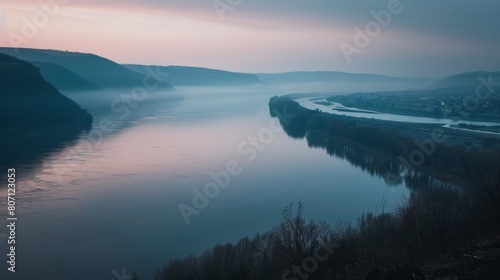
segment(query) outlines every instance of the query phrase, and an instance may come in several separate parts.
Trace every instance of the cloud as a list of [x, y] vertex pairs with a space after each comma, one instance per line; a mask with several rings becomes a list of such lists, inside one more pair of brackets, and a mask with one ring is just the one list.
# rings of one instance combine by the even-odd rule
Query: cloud
[[[33, 42], [33, 46], [48, 46], [74, 49], [75, 45], [59, 40], [51, 46], [48, 41], [56, 42], [57, 37], [72, 36], [65, 26], [79, 32], [81, 41], [79, 50], [86, 49], [127, 62], [153, 61], [160, 54], [153, 52], [147, 55], [138, 53], [134, 48], [159, 50], [168, 48], [169, 61], [174, 60], [178, 64], [188, 63], [195, 66], [199, 62], [206, 66], [230, 68], [236, 70], [257, 70], [257, 64], [277, 70], [317, 69], [394, 74], [406, 69], [404, 75], [426, 75], [425, 66], [440, 72], [434, 75], [452, 74], [456, 71], [491, 68], [500, 64], [500, 55], [497, 51], [500, 45], [500, 31], [495, 27], [500, 26], [500, 0], [443, 0], [439, 1], [423, 0], [399, 0], [404, 10], [399, 14], [394, 16], [391, 22], [351, 64], [347, 65], [339, 48], [340, 42], [353, 40], [355, 26], [362, 28], [374, 18], [370, 12], [386, 9], [391, 0], [360, 0], [356, 1], [340, 0], [217, 0], [224, 2], [238, 3], [221, 21], [213, 5], [213, 0], [68, 0], [60, 14], [64, 19], [57, 19]], [[39, 0], [3, 0], [6, 8], [33, 9], [39, 5]], [[125, 50], [120, 50], [120, 56], [116, 56], [118, 42], [129, 47]], [[93, 42], [92, 46], [85, 45], [84, 41]], [[16, 26], [15, 20], [8, 18], [15, 23], [6, 26]], [[202, 52], [209, 51], [209, 57]]]

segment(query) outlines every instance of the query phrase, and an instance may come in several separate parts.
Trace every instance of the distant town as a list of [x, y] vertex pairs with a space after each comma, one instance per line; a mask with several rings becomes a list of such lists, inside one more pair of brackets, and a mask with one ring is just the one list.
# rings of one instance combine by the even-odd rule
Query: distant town
[[465, 120], [467, 119], [484, 120], [500, 120], [500, 95], [493, 94], [485, 90], [484, 93], [476, 93], [476, 89], [467, 87], [468, 88], [450, 88], [419, 90], [399, 91], [391, 91], [364, 93], [361, 92], [347, 95], [328, 97], [328, 101], [342, 103], [344, 106], [395, 113], [400, 113], [441, 118], [445, 118]]

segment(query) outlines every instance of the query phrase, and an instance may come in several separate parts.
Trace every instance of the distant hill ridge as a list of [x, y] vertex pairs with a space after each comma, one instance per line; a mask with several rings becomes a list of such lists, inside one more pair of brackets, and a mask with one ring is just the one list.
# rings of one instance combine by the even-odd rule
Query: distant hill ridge
[[[148, 66], [151, 67], [158, 67], [160, 72], [168, 74], [165, 79], [174, 86], [227, 86], [250, 85], [260, 84], [261, 83], [260, 79], [256, 75], [219, 70], [199, 67], [179, 66]], [[128, 64], [124, 64], [124, 66], [133, 71], [143, 74], [145, 74], [146, 65]]]
[[480, 71], [474, 72], [468, 72], [450, 76], [445, 78], [430, 86], [431, 89], [444, 88], [463, 88], [467, 87], [468, 88], [476, 87], [481, 83], [480, 76], [488, 80], [490, 75], [492, 76], [492, 81], [497, 84], [500, 83], [500, 72], [496, 71], [492, 72]]
[[333, 71], [297, 71], [293, 72], [273, 73], [256, 73], [263, 83], [273, 85], [285, 91], [306, 92], [310, 92], [317, 87], [320, 91], [327, 92], [343, 92], [368, 91], [396, 90], [419, 89], [425, 88], [437, 81], [433, 79], [405, 77], [396, 77], [376, 74], [358, 73], [353, 73]]
[[311, 82], [336, 82], [350, 80], [359, 80], [371, 82], [373, 81], [382, 82], [407, 81], [427, 81], [430, 79], [419, 78], [397, 77], [376, 74], [360, 73], [353, 73], [333, 71], [296, 71], [294, 72], [272, 73], [259, 73], [255, 75], [260, 77], [263, 82], [275, 83], [290, 82], [298, 83]]
[[[62, 88], [68, 88], [75, 89], [95, 86], [102, 89], [115, 88], [129, 88], [143, 85], [143, 80], [144, 76], [136, 72], [130, 70], [117, 63], [110, 60], [93, 54], [52, 50], [46, 50], [22, 48], [17, 49], [0, 47], [0, 52], [40, 65], [40, 69], [45, 76], [50, 77], [53, 84]], [[71, 76], [77, 85], [72, 86], [59, 75], [64, 72], [65, 77]], [[160, 84], [160, 89], [169, 90], [175, 89], [169, 84], [164, 82]], [[60, 66], [61, 68], [55, 69], [49, 65], [40, 63], [48, 63]], [[67, 71], [60, 69], [64, 67]]]
[[[151, 65], [155, 70], [168, 74], [160, 85], [160, 89], [167, 90], [172, 90], [174, 86], [243, 86], [263, 84], [277, 86], [290, 85], [282, 89], [298, 90], [309, 89], [313, 86], [322, 86], [325, 91], [331, 91], [351, 92], [355, 90], [363, 90], [370, 91], [420, 89], [475, 87], [480, 83], [477, 78], [481, 76], [487, 77], [491, 73], [495, 78], [493, 79], [500, 82], [500, 72], [468, 72], [448, 77], [438, 81], [433, 79], [404, 77], [396, 77], [384, 75], [360, 73], [352, 73], [333, 71], [303, 71], [276, 73], [240, 73], [199, 67], [179, 66], [159, 66]], [[94, 54], [64, 51], [21, 48], [17, 49], [0, 47], [0, 52], [31, 62], [40, 69], [43, 76], [57, 88], [63, 90], [85, 90], [119, 88], [129, 88], [142, 85], [144, 76], [148, 74], [146, 70], [147, 65], [129, 64], [122, 65], [100, 56]], [[300, 83], [303, 88], [298, 88]]]
[[74, 73], [63, 67], [57, 64], [46, 62], [41, 62], [33, 61], [32, 64], [39, 68], [42, 75], [46, 80], [51, 82], [55, 87], [61, 90], [77, 91], [82, 90], [95, 90], [100, 88], [91, 82]]

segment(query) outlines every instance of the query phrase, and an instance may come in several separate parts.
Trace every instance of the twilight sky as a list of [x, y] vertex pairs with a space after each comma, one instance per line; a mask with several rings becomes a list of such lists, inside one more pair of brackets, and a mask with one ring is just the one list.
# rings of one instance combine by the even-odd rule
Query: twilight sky
[[[267, 72], [328, 70], [354, 72], [365, 72], [401, 76], [433, 77], [438, 78], [462, 72], [479, 70], [500, 71], [500, 1], [496, 0], [413, 0], [266, 0], [34, 0], [3, 0], [0, 4], [0, 45], [22, 47], [56, 49], [94, 53], [121, 63], [198, 66], [245, 72]], [[371, 28], [369, 42], [355, 44], [356, 26], [364, 31], [367, 24]], [[371, 13], [383, 11], [380, 18], [386, 22], [377, 23]], [[346, 57], [347, 50], [351, 51], [349, 63]], [[219, 12], [213, 6], [218, 2]], [[46, 6], [39, 3], [51, 3]]]

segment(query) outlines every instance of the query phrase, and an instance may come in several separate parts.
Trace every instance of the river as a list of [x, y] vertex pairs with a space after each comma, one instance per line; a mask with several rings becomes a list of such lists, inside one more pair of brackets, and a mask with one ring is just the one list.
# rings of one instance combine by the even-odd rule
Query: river
[[[152, 279], [153, 272], [172, 258], [201, 253], [217, 243], [234, 242], [243, 237], [265, 232], [279, 223], [281, 210], [290, 204], [300, 202], [304, 204], [306, 218], [326, 221], [332, 224], [340, 218], [356, 222], [356, 218], [364, 212], [376, 211], [384, 200], [388, 212], [409, 193], [403, 182], [399, 185], [388, 184], [381, 176], [372, 175], [344, 159], [330, 156], [322, 149], [308, 147], [305, 139], [293, 139], [277, 129], [269, 113], [268, 100], [275, 92], [259, 88], [242, 91], [190, 88], [178, 90], [183, 99], [175, 100], [157, 94], [129, 107], [129, 114], [112, 110], [110, 105], [117, 94], [101, 99], [103, 93], [91, 92], [71, 96], [93, 114], [95, 127], [104, 119], [114, 121], [114, 129], [107, 131], [92, 131], [81, 136], [80, 141], [64, 147], [44, 157], [34, 168], [18, 169], [17, 197], [17, 272], [4, 279], [110, 279], [124, 268], [128, 274], [135, 272], [145, 279]], [[204, 186], [215, 181], [209, 173], [220, 174], [228, 171], [228, 164], [239, 171], [237, 175], [231, 175], [229, 183], [210, 198], [208, 204], [196, 214], [190, 215], [188, 225], [179, 209], [180, 204], [192, 205], [197, 191], [202, 191]], [[6, 189], [2, 189], [0, 207], [6, 209]], [[1, 263], [5, 264], [5, 238], [2, 243]], [[259, 142], [253, 146], [252, 139]]]

